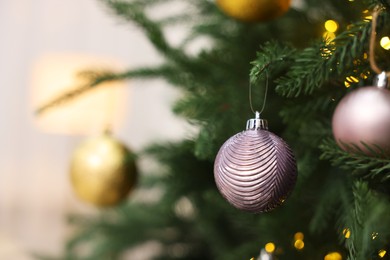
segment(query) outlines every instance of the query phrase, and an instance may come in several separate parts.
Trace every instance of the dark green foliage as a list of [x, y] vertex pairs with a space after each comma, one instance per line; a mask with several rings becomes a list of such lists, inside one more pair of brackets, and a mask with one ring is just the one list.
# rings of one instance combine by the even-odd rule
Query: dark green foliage
[[390, 238], [390, 233], [388, 225], [388, 222], [384, 221], [390, 213], [389, 202], [385, 200], [370, 189], [366, 182], [356, 181], [353, 186], [353, 196], [344, 210], [340, 223], [351, 231], [351, 236], [349, 239], [345, 239], [345, 244], [349, 252], [348, 259], [379, 259], [377, 252], [387, 246]]
[[[353, 154], [342, 151], [331, 139], [331, 117], [336, 104], [347, 92], [357, 87], [371, 84], [373, 75], [366, 57], [371, 23], [363, 18], [362, 11], [382, 3], [387, 6], [387, 0], [356, 1], [352, 2], [336, 0], [326, 1], [306, 0], [303, 9], [292, 9], [284, 16], [272, 22], [261, 24], [240, 23], [221, 13], [212, 0], [188, 0], [186, 13], [167, 17], [155, 22], [147, 16], [148, 8], [169, 3], [169, 0], [102, 0], [115, 15], [140, 27], [156, 49], [164, 58], [163, 64], [149, 68], [142, 68], [117, 74], [97, 72], [85, 74], [91, 78], [91, 86], [96, 86], [103, 81], [131, 78], [162, 78], [183, 91], [183, 96], [173, 107], [174, 112], [196, 126], [198, 132], [190, 140], [152, 145], [138, 156], [151, 156], [162, 166], [157, 174], [142, 173], [139, 189], [161, 190], [162, 195], [157, 203], [128, 202], [104, 213], [97, 219], [78, 216], [71, 220], [82, 229], [69, 241], [67, 253], [68, 259], [118, 259], [124, 251], [151, 241], [160, 242], [161, 250], [155, 259], [241, 260], [257, 256], [266, 243], [272, 241], [278, 246], [275, 255], [278, 259], [323, 259], [328, 252], [338, 251], [350, 259], [378, 259], [377, 250], [390, 248], [390, 233], [390, 159], [382, 157], [369, 157], [359, 153]], [[236, 210], [225, 201], [217, 191], [213, 177], [213, 160], [221, 144], [234, 134], [244, 129], [245, 122], [251, 115], [248, 97], [248, 86], [252, 85], [253, 105], [256, 111], [262, 107], [267, 79], [269, 84], [267, 102], [262, 117], [268, 119], [271, 131], [283, 137], [293, 148], [298, 161], [299, 177], [295, 190], [283, 206], [269, 213], [253, 215]], [[185, 23], [190, 33], [178, 46], [171, 46], [163, 32], [176, 23]], [[340, 31], [335, 39], [330, 42], [322, 39], [322, 26], [324, 21], [331, 18], [340, 22]], [[211, 44], [194, 55], [186, 51], [187, 46], [203, 36], [209, 40]], [[305, 234], [305, 248], [299, 252], [293, 246], [294, 233], [299, 231]], [[387, 8], [379, 17], [377, 31], [386, 30], [390, 14]], [[184, 200], [191, 204], [192, 214], [182, 214], [177, 211], [177, 204]], [[385, 68], [390, 65], [390, 54], [378, 50], [379, 64]], [[348, 89], [343, 86], [346, 76], [353, 76], [361, 80]], [[342, 231], [348, 227], [351, 237], [346, 240]], [[88, 250], [82, 254], [82, 245], [87, 245]]]
[[360, 150], [356, 147], [356, 153], [352, 154], [342, 150], [337, 146], [333, 140], [324, 141], [320, 148], [323, 150], [322, 159], [326, 159], [331, 161], [335, 165], [339, 166], [341, 168], [346, 170], [351, 173], [363, 178], [367, 180], [375, 180], [381, 182], [390, 182], [390, 159], [381, 154], [381, 151], [376, 149], [375, 147], [369, 147], [373, 153], [377, 155], [377, 157], [369, 156], [365, 154]]

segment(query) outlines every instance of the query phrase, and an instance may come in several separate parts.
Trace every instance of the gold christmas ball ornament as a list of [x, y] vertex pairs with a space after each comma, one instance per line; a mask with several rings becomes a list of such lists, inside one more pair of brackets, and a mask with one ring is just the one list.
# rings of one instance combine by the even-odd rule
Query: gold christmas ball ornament
[[128, 194], [134, 187], [137, 179], [137, 172], [134, 155], [123, 144], [107, 134], [86, 140], [76, 149], [72, 157], [70, 171], [71, 182], [74, 190], [80, 199], [91, 204], [102, 207], [109, 206], [113, 206], [125, 199]]
[[218, 7], [226, 14], [231, 17], [241, 21], [248, 22], [262, 22], [271, 20], [276, 18], [282, 15], [287, 12], [290, 6], [291, 0], [216, 0]]

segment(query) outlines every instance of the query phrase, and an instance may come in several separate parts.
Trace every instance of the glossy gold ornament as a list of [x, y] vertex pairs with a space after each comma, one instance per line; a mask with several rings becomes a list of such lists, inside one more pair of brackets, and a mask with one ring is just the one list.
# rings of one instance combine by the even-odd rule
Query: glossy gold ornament
[[268, 21], [276, 18], [282, 15], [287, 12], [290, 6], [290, 0], [217, 0], [216, 2], [218, 6], [223, 12], [232, 17], [238, 20], [246, 22], [257, 22]]
[[78, 197], [84, 201], [97, 206], [113, 206], [125, 199], [136, 183], [137, 175], [137, 171], [134, 159], [134, 155], [121, 143], [107, 134], [86, 140], [75, 151], [72, 158], [70, 172], [72, 185]]

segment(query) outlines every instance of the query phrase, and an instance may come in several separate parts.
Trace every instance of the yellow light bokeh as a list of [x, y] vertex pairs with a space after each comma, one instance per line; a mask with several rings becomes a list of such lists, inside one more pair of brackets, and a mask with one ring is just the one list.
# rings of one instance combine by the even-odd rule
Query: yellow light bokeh
[[350, 238], [351, 233], [349, 228], [345, 228], [343, 231], [343, 233], [344, 237], [348, 239], [349, 238]]
[[325, 29], [329, 32], [334, 33], [338, 30], [338, 26], [339, 27], [337, 22], [333, 20], [327, 20], [324, 25]]
[[[350, 76], [346, 77], [346, 79], [344, 83], [345, 87], [348, 88], [353, 84], [351, 83], [358, 83], [359, 81], [359, 79], [353, 76]], [[349, 229], [348, 230], [349, 232]]]
[[370, 22], [372, 19], [372, 15], [371, 15], [369, 10], [365, 10], [363, 11], [362, 11], [365, 23], [366, 22]]
[[298, 232], [294, 234], [294, 240], [303, 240], [304, 238], [304, 234], [302, 232]]
[[[321, 56], [326, 59], [328, 59], [331, 55], [332, 57], [332, 51], [333, 51], [332, 47], [328, 44], [329, 48], [327, 47], [322, 48]], [[329, 69], [332, 70], [332, 68]]]
[[370, 22], [372, 19], [372, 15], [367, 15], [369, 16], [365, 16], [364, 19], [365, 21]]
[[380, 41], [380, 44], [382, 48], [386, 50], [390, 50], [390, 38], [387, 36], [383, 37], [382, 37]]
[[342, 255], [340, 253], [336, 252], [331, 252], [327, 254], [324, 258], [324, 260], [342, 260]]
[[299, 239], [295, 241], [294, 246], [297, 250], [302, 250], [304, 247], [304, 242], [301, 240]]
[[361, 78], [366, 79], [369, 77], [367, 75], [368, 73], [367, 74], [363, 73], [361, 73], [360, 76]]
[[[100, 133], [110, 127], [119, 127], [123, 121], [124, 117], [126, 97], [126, 85], [122, 80], [103, 83], [94, 89], [66, 101], [50, 108], [46, 111], [33, 118], [38, 128], [46, 132], [61, 134], [77, 134], [88, 135]], [[79, 74], [82, 72], [89, 71], [100, 71], [105, 70], [116, 71], [120, 71], [122, 67], [117, 61], [109, 58], [77, 53], [54, 53], [44, 55], [37, 60], [33, 66], [31, 83], [32, 87], [31, 92], [31, 101], [32, 109], [36, 109], [48, 103], [65, 94], [85, 86], [88, 82], [88, 78]]]
[[381, 258], [384, 258], [387, 252], [386, 250], [381, 250], [378, 252], [378, 256]]
[[324, 31], [323, 38], [324, 39], [328, 42], [333, 41], [331, 40], [335, 39], [336, 35], [332, 32], [330, 32], [326, 31], [325, 33]]
[[266, 252], [269, 253], [273, 253], [275, 251], [275, 247], [276, 248], [274, 243], [270, 242], [271, 243], [267, 243], [264, 248], [265, 248]]
[[349, 76], [345, 79], [348, 80], [350, 82], [358, 83], [359, 81], [359, 79], [353, 76]]

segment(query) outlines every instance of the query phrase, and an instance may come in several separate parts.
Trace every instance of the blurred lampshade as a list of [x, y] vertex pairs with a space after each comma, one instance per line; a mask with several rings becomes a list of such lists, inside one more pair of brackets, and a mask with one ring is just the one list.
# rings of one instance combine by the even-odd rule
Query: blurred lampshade
[[[35, 117], [35, 122], [40, 129], [46, 132], [65, 134], [94, 134], [99, 133], [108, 128], [118, 127], [122, 121], [124, 113], [125, 99], [127, 92], [124, 81], [114, 81], [100, 84], [95, 88], [49, 108]], [[121, 67], [118, 62], [109, 59], [82, 54], [65, 54], [48, 54], [39, 59], [33, 66], [32, 79], [32, 104], [34, 110], [71, 91], [86, 85], [87, 79], [82, 73], [88, 71], [105, 71], [118, 72]]]

